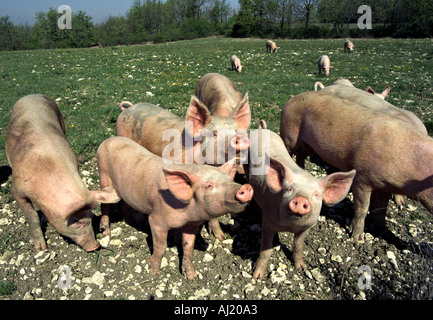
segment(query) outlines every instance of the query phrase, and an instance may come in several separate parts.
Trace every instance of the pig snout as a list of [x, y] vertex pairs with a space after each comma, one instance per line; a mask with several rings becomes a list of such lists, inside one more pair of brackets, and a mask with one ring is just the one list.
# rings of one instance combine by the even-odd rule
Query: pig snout
[[251, 142], [247, 136], [243, 134], [237, 134], [232, 138], [231, 142], [231, 146], [234, 150], [239, 151], [245, 150], [249, 148], [251, 143]]
[[302, 215], [306, 215], [307, 214], [311, 211], [311, 207], [309, 202], [306, 198], [301, 196], [298, 196], [294, 198], [289, 202], [289, 207], [292, 212]]
[[236, 195], [236, 199], [240, 201], [242, 203], [250, 202], [253, 196], [253, 188], [252, 186], [248, 184], [245, 184], [241, 186], [241, 188], [237, 191]]

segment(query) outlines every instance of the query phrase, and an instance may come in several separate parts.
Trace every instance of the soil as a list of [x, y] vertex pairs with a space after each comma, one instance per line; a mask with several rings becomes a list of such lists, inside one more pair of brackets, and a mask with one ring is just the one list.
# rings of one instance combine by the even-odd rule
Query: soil
[[[173, 300], [260, 300], [291, 299], [314, 300], [342, 299], [347, 300], [382, 299], [433, 299], [433, 217], [416, 201], [408, 199], [404, 208], [399, 208], [390, 200], [386, 221], [388, 232], [383, 238], [373, 233], [369, 214], [366, 223], [366, 234], [364, 243], [356, 243], [350, 236], [349, 226], [353, 215], [353, 207], [350, 194], [343, 202], [331, 208], [323, 206], [319, 221], [310, 231], [306, 239], [304, 254], [307, 270], [295, 270], [291, 256], [293, 234], [281, 232], [274, 240], [274, 250], [268, 266], [268, 275], [261, 281], [252, 279], [253, 266], [259, 254], [261, 236], [261, 211], [253, 201], [242, 214], [222, 216], [220, 222], [227, 239], [221, 242], [208, 233], [205, 224], [196, 240], [193, 263], [200, 279], [190, 281], [181, 273], [180, 265], [182, 250], [179, 244], [179, 232], [174, 231], [169, 234], [169, 244], [163, 259], [163, 267], [159, 276], [153, 275], [148, 268], [152, 249], [151, 233], [148, 224], [130, 226], [123, 221], [118, 204], [112, 207], [111, 239], [102, 236], [98, 229], [100, 210], [95, 211], [94, 225], [97, 238], [107, 247], [97, 252], [87, 253], [69, 240], [59, 235], [50, 224], [46, 224], [45, 234], [49, 250], [38, 253], [34, 251], [27, 224], [23, 215], [10, 197], [10, 180], [1, 183], [0, 218], [0, 299], [7, 300], [11, 299], [132, 300], [140, 299]], [[96, 164], [94, 159], [80, 165], [83, 180], [92, 189], [98, 189]], [[323, 175], [322, 170], [314, 164], [308, 163], [307, 169], [315, 175]]]

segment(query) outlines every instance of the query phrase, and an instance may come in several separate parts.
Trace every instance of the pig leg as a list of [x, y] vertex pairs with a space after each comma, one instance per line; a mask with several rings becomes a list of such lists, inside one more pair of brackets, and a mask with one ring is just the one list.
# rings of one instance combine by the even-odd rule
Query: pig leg
[[168, 230], [165, 228], [160, 226], [150, 214], [149, 219], [149, 223], [151, 230], [152, 234], [153, 248], [153, 253], [150, 259], [150, 264], [152, 273], [159, 275], [160, 273], [161, 261], [164, 253], [167, 247], [167, 242]]
[[209, 233], [213, 234], [215, 238], [221, 241], [222, 241], [226, 238], [220, 226], [218, 219], [215, 218], [208, 221], [208, 223]]
[[[263, 221], [262, 232], [261, 243], [260, 254], [256, 264], [255, 270], [253, 274], [253, 279], [263, 279], [267, 266], [270, 257], [271, 257], [273, 249], [273, 238], [276, 233], [275, 230], [266, 226], [265, 221]], [[266, 214], [263, 212], [264, 216]]]
[[375, 231], [379, 234], [383, 236], [386, 234], [385, 218], [388, 204], [392, 194], [382, 191], [374, 190], [372, 193], [372, 197], [374, 205], [374, 225]]
[[305, 167], [305, 160], [306, 158], [314, 153], [314, 151], [311, 147], [306, 144], [302, 144], [304, 145], [297, 151], [296, 152], [296, 162], [298, 166], [304, 169]]
[[35, 250], [38, 252], [47, 249], [47, 245], [40, 225], [40, 220], [38, 214], [34, 209], [32, 204], [30, 200], [26, 197], [17, 192], [13, 186], [12, 189], [12, 194], [14, 197], [18, 206], [23, 212], [27, 222], [29, 224], [31, 236]]
[[292, 257], [294, 261], [295, 267], [297, 269], [301, 269], [299, 268], [305, 269], [306, 267], [305, 262], [304, 264], [303, 256], [304, 240], [307, 234], [308, 234], [308, 230], [304, 230], [304, 231], [299, 232], [294, 235], [293, 250]]
[[368, 212], [370, 202], [371, 192], [372, 192], [369, 187], [365, 186], [358, 182], [354, 182], [352, 185], [352, 190], [354, 206], [354, 217], [352, 220], [351, 229], [352, 227], [352, 237], [357, 241], [364, 241], [364, 232], [365, 218]]
[[188, 225], [182, 229], [182, 239], [183, 251], [182, 268], [182, 272], [186, 275], [188, 280], [192, 280], [197, 278], [197, 274], [194, 269], [193, 264], [193, 254], [196, 235], [198, 233], [199, 227], [197, 224], [192, 226]]

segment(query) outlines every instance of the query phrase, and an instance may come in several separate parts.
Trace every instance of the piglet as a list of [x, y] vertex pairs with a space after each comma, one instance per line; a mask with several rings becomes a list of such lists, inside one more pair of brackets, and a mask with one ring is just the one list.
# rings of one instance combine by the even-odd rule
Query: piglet
[[279, 48], [280, 50], [280, 47], [277, 47], [274, 41], [268, 40], [266, 43], [266, 48], [267, 52], [276, 53]]
[[358, 241], [364, 239], [364, 221], [369, 209], [370, 197], [374, 200], [374, 214], [376, 231], [385, 232], [385, 214], [391, 194], [401, 194], [418, 200], [429, 212], [433, 213], [433, 139], [407, 122], [383, 112], [371, 109], [349, 100], [344, 99], [322, 90], [318, 92], [307, 92], [290, 99], [283, 109], [281, 117], [281, 136], [290, 154], [296, 154], [296, 162], [302, 167], [306, 157], [315, 151], [324, 161], [343, 171], [355, 169], [357, 173], [352, 186], [354, 206], [354, 217], [352, 221], [352, 237]]
[[319, 71], [319, 74], [323, 71], [326, 76], [328, 77], [329, 75], [330, 69], [334, 67], [332, 66], [329, 58], [327, 55], [323, 55], [321, 56], [320, 56], [317, 62]]
[[232, 70], [235, 70], [239, 72], [240, 73], [242, 72], [242, 68], [245, 68], [245, 66], [241, 65], [241, 63], [240, 58], [235, 55], [232, 55], [230, 59], [232, 68]]
[[62, 235], [68, 237], [85, 250], [92, 251], [100, 247], [95, 238], [91, 222], [93, 216], [92, 211], [100, 202], [113, 203], [120, 200], [113, 188], [109, 187], [101, 191], [89, 191], [80, 178], [77, 159], [66, 138], [63, 118], [55, 102], [47, 96], [38, 94], [26, 96], [18, 100], [13, 107], [6, 137], [6, 152], [9, 163], [12, 168], [12, 187], [11, 191], [17, 203], [18, 207], [22, 210], [29, 225], [33, 244], [36, 251], [48, 249], [41, 229], [39, 217], [32, 204], [36, 204], [41, 210], [51, 225]]
[[[141, 213], [149, 216], [148, 220], [151, 229], [154, 247], [150, 262], [152, 272], [156, 274], [160, 272], [161, 260], [167, 245], [167, 235], [169, 230], [176, 228], [182, 228], [183, 257], [182, 268], [188, 279], [193, 279], [197, 277], [192, 264], [192, 260], [195, 240], [200, 224], [208, 220], [216, 218], [227, 213], [241, 213], [253, 196], [253, 188], [247, 184], [241, 185], [232, 181], [238, 165], [234, 161], [228, 162], [220, 167], [190, 164], [165, 165], [161, 158], [153, 154], [132, 140], [124, 137], [112, 137], [102, 143], [97, 152], [98, 166], [100, 173], [100, 183], [103, 188], [113, 187], [126, 204]], [[101, 229], [109, 235], [109, 228], [108, 205], [102, 205]]]
[[[272, 253], [272, 243], [274, 235], [278, 232], [287, 231], [294, 233], [293, 256], [294, 263], [296, 268], [305, 268], [303, 257], [304, 240], [308, 231], [317, 221], [321, 210], [322, 200], [326, 205], [331, 205], [343, 200], [348, 192], [356, 172], [353, 170], [347, 173], [338, 172], [321, 178], [315, 178], [308, 172], [297, 166], [288, 153], [282, 140], [278, 134], [268, 130], [259, 130], [259, 143], [251, 146], [252, 155], [259, 151], [266, 152], [269, 163], [268, 171], [261, 174], [253, 174], [253, 169], [257, 166], [250, 161], [246, 171], [248, 180], [254, 189], [254, 198], [262, 210], [262, 236], [260, 253], [253, 276], [254, 279], [263, 279], [268, 261]], [[267, 144], [266, 139], [260, 139], [264, 132], [270, 135]], [[260, 126], [264, 126], [262, 121]]]
[[344, 52], [352, 52], [354, 49], [354, 45], [350, 40], [346, 40], [344, 43]]

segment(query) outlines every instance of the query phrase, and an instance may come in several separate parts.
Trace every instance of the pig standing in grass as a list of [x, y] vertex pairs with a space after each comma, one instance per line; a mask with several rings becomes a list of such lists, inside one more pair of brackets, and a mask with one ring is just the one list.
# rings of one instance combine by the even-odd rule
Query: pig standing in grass
[[262, 279], [265, 273], [268, 261], [272, 253], [274, 235], [278, 232], [287, 231], [294, 233], [293, 254], [294, 263], [296, 268], [305, 268], [303, 257], [304, 240], [309, 229], [316, 223], [320, 213], [323, 200], [328, 206], [343, 200], [349, 191], [353, 179], [355, 175], [355, 169], [347, 173], [338, 172], [321, 178], [316, 178], [306, 171], [297, 166], [288, 153], [279, 135], [268, 130], [270, 136], [269, 145], [265, 146], [262, 142], [257, 145], [252, 145], [250, 149], [268, 150], [270, 158], [270, 164], [268, 172], [260, 175], [252, 175], [252, 169], [254, 165], [250, 162], [246, 171], [248, 180], [254, 189], [254, 198], [262, 210], [262, 236], [260, 253], [253, 276], [254, 279]]
[[334, 67], [332, 66], [329, 58], [327, 55], [323, 55], [321, 56], [320, 56], [317, 62], [319, 71], [319, 74], [323, 71], [326, 76], [328, 77], [329, 75], [330, 69]]
[[232, 70], [235, 70], [239, 72], [240, 73], [242, 72], [242, 68], [245, 68], [245, 66], [241, 65], [241, 63], [240, 59], [236, 55], [232, 55], [230, 59], [231, 62]]
[[13, 171], [11, 191], [19, 207], [23, 212], [29, 225], [33, 244], [36, 251], [48, 249], [41, 229], [39, 216], [33, 207], [32, 202], [39, 207], [51, 225], [62, 235], [68, 237], [85, 250], [92, 251], [100, 247], [95, 238], [91, 222], [93, 215], [92, 211], [100, 202], [113, 203], [120, 200], [113, 188], [108, 187], [102, 191], [89, 191], [80, 178], [77, 159], [65, 136], [65, 128], [62, 116], [55, 102], [45, 95], [36, 94], [26, 96], [18, 100], [13, 107], [6, 138], [6, 154]]
[[269, 39], [266, 43], [266, 48], [267, 52], [276, 53], [279, 48], [280, 50], [280, 47], [277, 47], [275, 42], [270, 40]]
[[[212, 117], [222, 118], [228, 121], [236, 115], [238, 120], [225, 128], [239, 133], [247, 135], [251, 120], [251, 111], [249, 105], [248, 93], [243, 94], [235, 89], [234, 85], [230, 79], [218, 73], [208, 73], [199, 80], [196, 87], [195, 94], [208, 108]], [[209, 229], [217, 239], [222, 240], [226, 237], [224, 235], [217, 220], [211, 220], [209, 223]], [[246, 151], [250, 144], [250, 140], [244, 139], [244, 146], [241, 151]]]
[[344, 52], [352, 52], [354, 49], [354, 45], [350, 40], [346, 40], [344, 43]]
[[[234, 161], [228, 162], [219, 168], [205, 165], [165, 165], [160, 157], [153, 154], [130, 139], [122, 137], [112, 137], [103, 142], [99, 148], [97, 154], [101, 187], [109, 188], [113, 187], [126, 204], [141, 213], [149, 216], [148, 220], [151, 229], [153, 242], [153, 253], [150, 259], [151, 271], [157, 275], [160, 271], [161, 260], [166, 248], [168, 231], [175, 228], [181, 228], [183, 251], [182, 269], [189, 280], [197, 277], [192, 263], [195, 239], [199, 227], [203, 222], [220, 216], [227, 213], [238, 213], [244, 210], [248, 202], [252, 199], [253, 191], [252, 187], [247, 184], [241, 185], [233, 182], [232, 178], [236, 172], [237, 166]], [[108, 205], [102, 205], [101, 228], [109, 235], [109, 228]]]
[[374, 202], [375, 227], [380, 231], [385, 231], [385, 213], [391, 194], [402, 194], [418, 200], [429, 212], [433, 213], [433, 139], [413, 126], [406, 122], [382, 112], [370, 109], [349, 100], [340, 98], [322, 90], [318, 92], [307, 92], [290, 99], [283, 109], [281, 119], [281, 136], [289, 152], [296, 155], [296, 161], [302, 168], [306, 156], [316, 152], [323, 160], [337, 168], [344, 171], [355, 169], [357, 173], [352, 186], [355, 215], [352, 221], [352, 237], [357, 240], [364, 240], [364, 221], [369, 209], [371, 195]]

